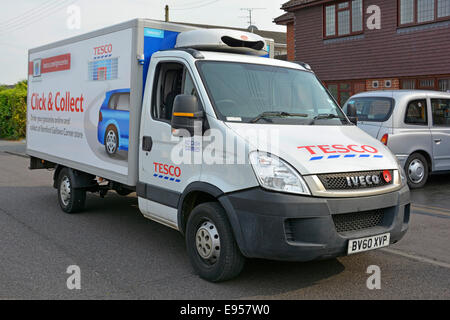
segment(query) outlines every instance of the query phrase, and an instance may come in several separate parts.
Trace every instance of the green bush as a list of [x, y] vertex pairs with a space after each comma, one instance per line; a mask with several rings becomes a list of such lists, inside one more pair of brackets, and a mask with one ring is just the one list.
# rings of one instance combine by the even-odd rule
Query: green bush
[[26, 120], [27, 116], [26, 112], [27, 108], [27, 81], [18, 82], [13, 88], [8, 88], [4, 86], [0, 86], [0, 138], [15, 139], [19, 139], [25, 137], [26, 131]]

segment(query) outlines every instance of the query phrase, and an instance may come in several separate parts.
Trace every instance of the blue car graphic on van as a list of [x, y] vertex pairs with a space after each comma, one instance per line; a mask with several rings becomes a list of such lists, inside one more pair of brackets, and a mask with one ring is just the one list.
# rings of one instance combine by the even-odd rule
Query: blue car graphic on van
[[116, 154], [118, 150], [124, 150], [128, 151], [129, 135], [129, 121], [130, 99], [130, 89], [119, 89], [107, 92], [105, 99], [99, 111], [98, 136], [98, 141], [105, 146], [106, 153], [110, 156], [112, 156]]

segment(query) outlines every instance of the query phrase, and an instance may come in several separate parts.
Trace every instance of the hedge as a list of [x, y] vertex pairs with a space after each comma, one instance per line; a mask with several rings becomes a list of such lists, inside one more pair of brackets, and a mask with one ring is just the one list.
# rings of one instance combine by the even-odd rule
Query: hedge
[[4, 87], [0, 87], [0, 138], [13, 139], [17, 139], [24, 138], [26, 134], [26, 125], [27, 93], [27, 81], [18, 82], [13, 88]]

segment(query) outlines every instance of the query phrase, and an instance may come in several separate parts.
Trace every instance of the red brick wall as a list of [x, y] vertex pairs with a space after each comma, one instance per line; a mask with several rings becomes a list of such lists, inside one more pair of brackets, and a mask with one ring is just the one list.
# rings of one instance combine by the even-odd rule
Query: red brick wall
[[[329, 41], [323, 41], [323, 6], [320, 5], [299, 10], [295, 12], [295, 59], [309, 63], [321, 79], [326, 81], [342, 79], [382, 79], [408, 76], [450, 74], [450, 21], [427, 25], [426, 29], [410, 29], [406, 32], [398, 33], [397, 22], [397, 0], [386, 1], [378, 0], [364, 0], [364, 13], [368, 6], [374, 4], [381, 8], [381, 30], [368, 30], [366, 24], [368, 16], [364, 17], [364, 31], [363, 38], [347, 40]], [[402, 27], [403, 31], [408, 30]]]
[[[400, 89], [400, 83], [399, 79], [391, 78], [389, 79], [372, 79], [366, 80], [366, 91], [386, 90], [396, 90]], [[387, 80], [391, 81], [391, 87], [386, 87], [386, 82]], [[378, 88], [373, 88], [374, 81], [378, 81]]]
[[295, 35], [294, 22], [287, 24], [287, 60], [290, 61], [294, 61], [295, 59]]

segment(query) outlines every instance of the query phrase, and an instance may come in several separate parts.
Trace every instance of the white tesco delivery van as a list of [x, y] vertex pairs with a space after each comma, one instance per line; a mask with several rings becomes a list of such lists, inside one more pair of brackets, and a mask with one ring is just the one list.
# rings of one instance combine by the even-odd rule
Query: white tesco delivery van
[[31, 158], [30, 169], [53, 168], [60, 207], [67, 213], [79, 212], [84, 208], [87, 192], [99, 192], [102, 197], [111, 189], [124, 196], [136, 190], [140, 209], [144, 216], [180, 231], [185, 235], [187, 251], [195, 271], [208, 281], [222, 281], [236, 276], [243, 268], [245, 257], [298, 261], [330, 258], [385, 247], [400, 240], [407, 230], [410, 212], [409, 191], [402, 171], [389, 149], [353, 125], [307, 65], [269, 59], [272, 50], [270, 42], [254, 34], [228, 30], [207, 30], [156, 21], [136, 19], [132, 21], [35, 49], [30, 50], [27, 137], [27, 151]]

